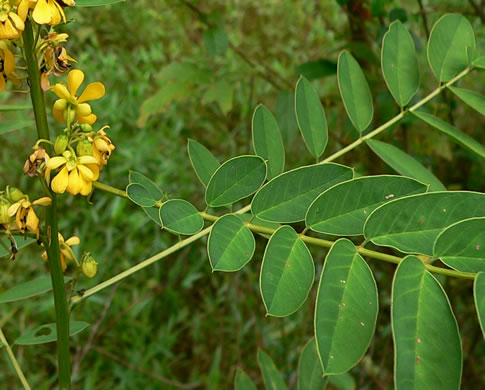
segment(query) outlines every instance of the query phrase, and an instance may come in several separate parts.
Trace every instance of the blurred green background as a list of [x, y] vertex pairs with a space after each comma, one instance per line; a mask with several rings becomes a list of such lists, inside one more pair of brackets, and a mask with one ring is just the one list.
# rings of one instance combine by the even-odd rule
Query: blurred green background
[[[66, 9], [70, 22], [59, 30], [69, 33], [68, 51], [78, 62], [74, 65], [85, 72], [87, 82], [102, 81], [107, 89], [106, 97], [92, 104], [99, 125], [110, 124], [109, 135], [117, 147], [99, 180], [121, 189], [127, 185], [130, 168], [151, 177], [169, 196], [187, 199], [202, 210], [204, 206], [204, 190], [191, 167], [186, 151], [187, 138], [194, 138], [210, 149], [221, 162], [238, 154], [251, 153], [251, 118], [255, 107], [261, 102], [277, 115], [286, 147], [286, 169], [314, 162], [298, 134], [292, 108], [292, 91], [300, 74], [307, 76], [323, 100], [329, 124], [330, 141], [324, 157], [352, 142], [358, 135], [348, 120], [338, 92], [335, 74], [338, 52], [347, 47], [360, 62], [371, 87], [376, 108], [372, 129], [400, 112], [382, 79], [380, 64], [380, 42], [390, 22], [399, 18], [413, 34], [421, 67], [421, 87], [416, 100], [438, 87], [426, 61], [426, 38], [434, 22], [447, 11], [465, 14], [475, 29], [478, 46], [484, 48], [484, 1], [475, 0], [427, 0], [409, 1], [375, 0], [200, 0], [136, 0], [105, 7]], [[313, 333], [313, 305], [317, 284], [302, 309], [285, 319], [266, 317], [259, 292], [258, 275], [265, 240], [259, 237], [255, 257], [242, 271], [233, 274], [211, 273], [203, 239], [75, 306], [71, 318], [89, 322], [92, 326], [72, 339], [74, 389], [231, 389], [236, 368], [241, 366], [262, 389], [262, 381], [256, 361], [257, 348], [262, 348], [272, 357], [292, 389], [296, 387], [296, 372], [299, 353]], [[177, 242], [177, 237], [161, 231], [131, 202], [96, 191], [89, 202], [84, 197], [61, 196], [60, 228], [66, 238], [76, 233], [81, 239], [81, 249], [92, 252], [100, 264], [95, 279], [80, 278], [77, 288], [89, 288]], [[450, 189], [485, 191], [484, 162], [416, 119], [408, 117], [378, 137], [405, 150], [428, 168]], [[351, 373], [358, 389], [392, 389], [393, 352], [389, 315], [393, 265], [370, 262], [379, 287], [380, 311], [375, 338], [362, 362]], [[485, 347], [475, 315], [470, 283], [443, 279], [461, 329], [465, 359], [462, 389], [485, 388]], [[42, 193], [29, 177], [19, 175], [36, 137], [34, 127], [1, 135], [0, 188], [10, 183], [32, 194]], [[28, 330], [53, 320], [53, 299], [49, 294], [25, 301], [0, 305], [0, 324], [9, 340], [13, 340]], [[33, 389], [52, 389], [56, 380], [55, 343], [14, 349]], [[441, 95], [426, 106], [428, 110], [484, 144], [484, 118], [449, 94]], [[48, 272], [36, 245], [22, 252], [14, 262], [1, 258], [0, 291]], [[337, 160], [363, 174], [394, 173], [364, 145]], [[4, 349], [0, 349], [0, 389], [21, 388]], [[461, 86], [483, 91], [485, 75], [475, 72], [463, 81]], [[28, 103], [28, 95], [5, 91], [0, 98], [0, 103]], [[0, 124], [27, 119], [25, 112], [2, 113]], [[326, 251], [311, 247], [319, 275]], [[51, 132], [63, 130], [51, 120]], [[52, 105], [55, 96], [48, 93], [47, 102]]]

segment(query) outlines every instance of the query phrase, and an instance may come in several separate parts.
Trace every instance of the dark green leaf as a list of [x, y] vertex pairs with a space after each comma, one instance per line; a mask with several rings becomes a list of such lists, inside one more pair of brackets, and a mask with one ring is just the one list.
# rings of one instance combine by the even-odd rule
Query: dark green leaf
[[[57, 332], [55, 322], [50, 324], [46, 324], [29, 331], [25, 333], [20, 337], [14, 341], [14, 344], [21, 345], [34, 345], [47, 343], [57, 341]], [[89, 324], [83, 321], [70, 321], [69, 328], [69, 332], [71, 337], [79, 333], [89, 326]]]
[[325, 375], [343, 374], [357, 364], [367, 350], [375, 330], [378, 308], [377, 286], [372, 273], [367, 264], [357, 252], [353, 243], [347, 239], [340, 239], [334, 243], [328, 254], [324, 264], [317, 294], [315, 313], [315, 333], [317, 348]]
[[142, 207], [150, 207], [154, 206], [159, 199], [153, 198], [150, 192], [147, 188], [140, 184], [136, 183], [132, 183], [127, 186], [126, 191], [128, 198], [138, 205]]
[[485, 273], [481, 272], [475, 277], [474, 284], [474, 300], [478, 318], [484, 339], [485, 337]]
[[148, 192], [151, 198], [157, 201], [162, 199], [164, 195], [163, 191], [150, 179], [138, 172], [130, 170], [129, 177], [129, 183], [139, 184], [145, 188]]
[[284, 144], [288, 146], [292, 144], [295, 138], [298, 131], [298, 125], [296, 120], [295, 107], [295, 96], [293, 91], [281, 91], [277, 98], [275, 111], [276, 113], [276, 117], [281, 133]]
[[315, 79], [327, 77], [336, 74], [337, 70], [337, 65], [335, 62], [325, 59], [321, 59], [314, 61], [309, 61], [299, 65], [296, 69], [296, 74], [302, 76], [310, 81]]
[[485, 115], [485, 96], [482, 95], [474, 91], [466, 89], [455, 87], [448, 87], [451, 91], [472, 108], [480, 113], [480, 114]]
[[460, 337], [456, 320], [445, 292], [437, 280], [425, 268], [423, 263], [417, 258], [413, 256], [407, 256], [399, 265], [395, 273], [392, 290], [391, 314], [395, 356], [394, 371], [395, 390], [415, 389], [459, 390], [462, 368], [462, 353]]
[[[0, 294], [0, 304], [4, 303], [17, 301], [40, 295], [49, 291], [52, 290], [52, 284], [50, 276], [44, 276], [24, 283], [19, 284]], [[73, 278], [65, 276], [64, 279], [64, 283], [68, 282]]]
[[181, 199], [173, 199], [163, 203], [159, 212], [161, 221], [164, 228], [177, 234], [192, 235], [200, 231], [204, 225], [204, 220], [196, 208], [190, 203]]
[[160, 226], [162, 226], [162, 225], [159, 214], [159, 208], [153, 207], [144, 207], [142, 208], [146, 215], [154, 222]]
[[266, 390], [286, 390], [287, 388], [282, 378], [280, 373], [274, 363], [272, 359], [263, 351], [259, 348], [257, 358], [259, 367], [262, 373], [265, 386]]
[[228, 47], [228, 40], [227, 36], [225, 32], [222, 28], [211, 28], [204, 31], [204, 38], [205, 48], [208, 54], [212, 57], [219, 55], [223, 55], [226, 51]]
[[33, 121], [29, 120], [25, 120], [21, 121], [17, 120], [18, 121], [12, 121], [5, 123], [1, 123], [0, 126], [0, 135], [6, 134], [12, 132], [23, 129], [28, 127], [33, 128], [35, 125]]
[[327, 382], [327, 379], [323, 377], [323, 372], [319, 357], [317, 352], [315, 339], [313, 337], [304, 347], [299, 359], [298, 366], [298, 390], [320, 390], [324, 389]]
[[254, 384], [250, 377], [241, 369], [238, 366], [236, 373], [234, 390], [257, 390], [257, 388]]
[[187, 148], [188, 154], [193, 168], [197, 176], [206, 187], [211, 177], [220, 165], [217, 159], [213, 155], [206, 147], [194, 140], [188, 138]]

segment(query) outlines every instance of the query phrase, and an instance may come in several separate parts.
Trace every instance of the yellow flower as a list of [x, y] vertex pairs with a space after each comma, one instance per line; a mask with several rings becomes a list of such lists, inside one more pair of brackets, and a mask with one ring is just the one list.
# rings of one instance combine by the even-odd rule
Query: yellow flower
[[33, 202], [30, 202], [26, 197], [12, 204], [8, 209], [8, 216], [11, 217], [16, 216], [15, 223], [20, 232], [24, 233], [28, 230], [36, 234], [36, 237], [39, 238], [39, 220], [32, 206], [36, 205], [49, 206], [51, 203], [51, 198], [47, 197], [40, 198]]
[[79, 194], [86, 196], [90, 194], [92, 190], [92, 182], [99, 178], [99, 168], [97, 160], [92, 156], [85, 156], [77, 157], [67, 149], [62, 155], [51, 158], [46, 165], [49, 172], [54, 169], [61, 168], [57, 175], [51, 180], [51, 187], [54, 192], [61, 194], [66, 191], [73, 195]]
[[18, 80], [18, 75], [14, 72], [15, 68], [15, 61], [13, 53], [9, 49], [5, 41], [0, 41], [0, 92], [4, 90], [6, 84], [6, 80], [10, 80], [17, 84]]
[[60, 21], [66, 22], [66, 17], [64, 12], [63, 7], [68, 6], [74, 5], [74, 0], [21, 0], [20, 3], [19, 8], [25, 7], [28, 9], [33, 9], [32, 14], [34, 21], [39, 24], [46, 24], [54, 26], [62, 22]]
[[[63, 273], [67, 267], [66, 259], [72, 261], [72, 260], [76, 261], [75, 256], [70, 246], [79, 245], [81, 240], [76, 236], [71, 237], [65, 241], [61, 233], [58, 233], [59, 246], [60, 252], [60, 260]], [[46, 262], [48, 258], [46, 251], [44, 251], [41, 256]]]
[[68, 87], [64, 84], [58, 83], [50, 89], [60, 98], [55, 103], [53, 109], [54, 118], [60, 123], [71, 122], [76, 117], [79, 124], [85, 123], [92, 124], [97, 120], [96, 114], [92, 114], [90, 105], [84, 102], [98, 99], [104, 96], [105, 92], [105, 88], [103, 84], [99, 82], [89, 83], [79, 97], [75, 96], [79, 87], [84, 79], [84, 73], [76, 69], [69, 72], [68, 77]]
[[28, 175], [32, 177], [41, 174], [45, 167], [45, 163], [49, 160], [49, 156], [46, 152], [44, 148], [40, 147], [32, 153], [26, 161], [24, 165], [23, 172]]
[[43, 51], [43, 55], [41, 65], [41, 85], [43, 90], [46, 91], [50, 88], [50, 83], [48, 77], [51, 74], [59, 76], [71, 68], [71, 64], [68, 62], [76, 62], [76, 60], [69, 55], [66, 50], [61, 44], [67, 41], [68, 35], [64, 33], [60, 34], [54, 32], [47, 35], [44, 39], [39, 50]]
[[0, 39], [12, 39], [19, 38], [21, 33], [24, 29], [24, 22], [26, 18], [28, 8], [24, 5], [17, 8], [18, 0], [0, 0]]
[[92, 139], [93, 155], [98, 162], [101, 168], [108, 163], [107, 162], [112, 152], [115, 148], [115, 146], [107, 136], [105, 130], [103, 129], [109, 126], [105, 126], [97, 132], [96, 137], [95, 135]]

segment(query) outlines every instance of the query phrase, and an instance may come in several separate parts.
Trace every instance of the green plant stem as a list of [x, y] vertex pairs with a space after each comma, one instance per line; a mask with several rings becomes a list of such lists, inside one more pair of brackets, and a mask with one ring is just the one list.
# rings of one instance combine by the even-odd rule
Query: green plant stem
[[[74, 304], [91, 295], [123, 279], [157, 261], [162, 259], [167, 256], [208, 234], [213, 226], [210, 226], [195, 235], [181, 241], [169, 248], [145, 260], [133, 267], [107, 280], [88, 290], [82, 296], [76, 296], [71, 299], [71, 303]], [[364, 136], [320, 162], [321, 163], [332, 161], [352, 150], [367, 140], [377, 135], [402, 119], [407, 112], [413, 112], [425, 104], [439, 94], [446, 88], [460, 79], [470, 72], [472, 68], [467, 68], [449, 81], [436, 89], [420, 101], [408, 109], [402, 112], [390, 120]], [[362, 255], [384, 261], [399, 264], [402, 258], [366, 249], [362, 247], [357, 247], [357, 251]], [[474, 279], [476, 274], [456, 271], [425, 264], [426, 269], [434, 273], [455, 277], [469, 279]], [[96, 182], [93, 184], [96, 188], [120, 197], [127, 198], [126, 192], [102, 183]], [[303, 241], [316, 245], [329, 248], [334, 244], [331, 241], [300, 235]], [[265, 234], [272, 234], [274, 229], [251, 224], [246, 224], [252, 231]], [[215, 222], [219, 217], [208, 214], [205, 212], [200, 212], [201, 216], [208, 221]], [[235, 213], [242, 214], [250, 211], [251, 206], [247, 205]]]
[[425, 104], [438, 95], [449, 86], [450, 86], [462, 78], [472, 70], [468, 67], [455, 77], [439, 87], [417, 103], [388, 121], [367, 134], [361, 137], [352, 143], [333, 154], [320, 162], [320, 164], [323, 163], [333, 161], [350, 151], [354, 149], [365, 141], [374, 137], [390, 127], [399, 121], [409, 112], [413, 112]]
[[0, 329], [0, 341], [5, 347], [10, 360], [25, 390], [31, 390], [31, 388], [28, 383], [24, 375], [8, 342], [1, 328]]
[[[52, 199], [52, 203], [46, 212], [47, 237], [44, 241], [44, 245], [47, 253], [53, 289], [55, 306], [57, 334], [58, 335], [57, 346], [57, 351], [59, 375], [59, 388], [62, 390], [71, 389], [70, 373], [71, 369], [69, 347], [69, 316], [64, 283], [63, 274], [61, 267], [58, 236], [56, 195], [49, 190], [49, 195]], [[40, 76], [39, 67], [34, 45], [34, 34], [31, 21], [28, 18], [25, 23], [25, 29], [23, 35], [25, 56], [30, 85], [30, 92], [38, 135], [38, 138], [49, 139], [49, 133], [47, 121], [46, 109], [43, 92], [40, 85]], [[52, 149], [47, 144], [48, 152]]]

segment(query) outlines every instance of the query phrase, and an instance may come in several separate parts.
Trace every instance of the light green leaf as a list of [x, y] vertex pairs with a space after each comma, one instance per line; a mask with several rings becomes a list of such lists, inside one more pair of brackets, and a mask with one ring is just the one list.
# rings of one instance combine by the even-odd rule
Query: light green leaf
[[6, 134], [12, 132], [23, 129], [29, 127], [31, 128], [35, 126], [34, 122], [30, 120], [19, 120], [15, 121], [10, 121], [6, 123], [1, 123], [0, 126], [0, 135]]
[[315, 333], [317, 348], [325, 375], [343, 374], [357, 364], [367, 350], [375, 330], [378, 308], [377, 286], [372, 273], [367, 264], [357, 252], [355, 246], [350, 240], [344, 238], [336, 241], [328, 253], [324, 264], [317, 294], [315, 313]]
[[456, 270], [466, 272], [485, 272], [485, 218], [471, 218], [452, 224], [440, 233], [436, 239], [433, 249], [433, 257], [439, 257], [443, 263]]
[[338, 60], [338, 83], [342, 99], [349, 118], [356, 129], [361, 133], [368, 127], [372, 120], [374, 111], [372, 97], [368, 84], [363, 72], [358, 63], [348, 51], [345, 50], [340, 53]]
[[[49, 291], [52, 290], [52, 285], [50, 276], [45, 276], [23, 283], [17, 285], [5, 291], [0, 294], [0, 304], [17, 301], [40, 295]], [[70, 281], [73, 278], [65, 276], [64, 279], [64, 284]]]
[[411, 177], [426, 184], [430, 185], [429, 191], [442, 191], [446, 190], [442, 183], [428, 170], [413, 158], [395, 146], [376, 140], [366, 140], [367, 143], [372, 150], [387, 164], [399, 173], [405, 176]]
[[420, 111], [411, 112], [420, 119], [427, 123], [431, 126], [447, 136], [465, 148], [475, 153], [480, 157], [485, 158], [485, 147], [474, 139], [466, 134], [460, 131], [450, 124], [430, 114]]
[[275, 111], [276, 115], [276, 119], [278, 123], [281, 133], [282, 138], [285, 145], [290, 146], [293, 142], [296, 136], [298, 129], [298, 125], [296, 120], [295, 107], [295, 96], [293, 91], [281, 91], [277, 98]]
[[208, 183], [205, 196], [206, 202], [210, 207], [216, 207], [230, 205], [252, 194], [258, 190], [263, 183], [266, 177], [266, 165], [263, 159], [258, 156], [247, 155], [233, 158], [223, 163], [214, 173]]
[[315, 199], [308, 209], [305, 219], [306, 226], [317, 232], [343, 236], [362, 235], [364, 222], [373, 210], [384, 203], [402, 196], [426, 192], [428, 186], [413, 179], [401, 176], [381, 175], [375, 176], [359, 177], [336, 185], [327, 190]]
[[252, 121], [252, 136], [253, 146], [256, 154], [267, 160], [267, 176], [268, 180], [282, 173], [284, 169], [285, 159], [285, 153], [283, 143], [278, 125], [272, 113], [262, 105], [260, 105], [255, 109]]
[[443, 82], [448, 81], [466, 68], [469, 63], [467, 52], [467, 47], [475, 47], [475, 39], [473, 29], [469, 21], [463, 16], [459, 14], [448, 14], [443, 16], [436, 22], [431, 31], [428, 43], [427, 50], [428, 61], [433, 72], [437, 79]]
[[313, 284], [315, 271], [312, 256], [305, 244], [298, 236], [294, 229], [291, 226], [285, 225], [277, 229], [271, 237], [267, 245], [262, 262], [260, 274], [260, 289], [264, 304], [268, 315], [279, 317], [287, 316], [297, 311], [305, 301]]
[[324, 151], [328, 141], [328, 128], [325, 113], [323, 107], [317, 94], [308, 80], [301, 75], [296, 85], [295, 100], [295, 111], [298, 124], [305, 143], [308, 149], [313, 156], [318, 159]]
[[[30, 238], [31, 237], [27, 237], [17, 242], [17, 250], [20, 250], [36, 242], [36, 239]], [[11, 254], [4, 246], [0, 244], [0, 259], [3, 257], [10, 256]], [[0, 236], [0, 240], [8, 247], [11, 245], [10, 241], [5, 237]]]
[[392, 293], [391, 316], [395, 355], [394, 372], [395, 390], [420, 389], [458, 390], [460, 386], [462, 367], [462, 353], [460, 337], [456, 320], [445, 292], [437, 280], [425, 268], [423, 263], [417, 258], [413, 256], [407, 256], [398, 266], [393, 280]]
[[192, 235], [200, 231], [204, 225], [204, 220], [196, 208], [190, 203], [181, 199], [173, 199], [164, 202], [160, 208], [159, 214], [163, 227], [172, 232], [177, 234]]
[[356, 383], [354, 379], [349, 373], [344, 373], [346, 374], [338, 375], [333, 375], [328, 377], [328, 383], [340, 390], [354, 390], [357, 388]]
[[154, 206], [159, 199], [154, 199], [148, 189], [142, 185], [137, 183], [132, 183], [127, 186], [126, 191], [128, 198], [136, 204], [142, 207], [150, 207]]
[[195, 172], [197, 176], [204, 186], [208, 186], [207, 185], [211, 177], [220, 165], [218, 161], [210, 151], [206, 147], [194, 140], [188, 138], [187, 149], [190, 161]]
[[321, 193], [330, 187], [340, 182], [353, 178], [353, 170], [345, 166], [332, 163], [326, 163], [301, 167], [284, 173], [271, 180], [260, 189], [253, 198], [252, 207], [252, 212], [254, 216], [266, 221], [280, 223], [290, 223], [304, 220], [307, 209], [313, 200]]
[[205, 104], [212, 102], [217, 102], [225, 115], [232, 109], [233, 105], [233, 100], [234, 86], [222, 79], [210, 85], [207, 90], [204, 94], [202, 98], [202, 103]]
[[222, 28], [212, 28], [205, 30], [203, 35], [204, 39], [205, 48], [210, 57], [214, 57], [218, 55], [223, 55], [227, 51], [228, 45], [228, 38], [226, 34]]
[[485, 194], [465, 191], [454, 191], [452, 192], [434, 192], [409, 196], [394, 200], [379, 207], [371, 213], [364, 226], [364, 234], [366, 239], [370, 239], [374, 244], [392, 247], [404, 253], [423, 254], [433, 256], [433, 243], [440, 232], [448, 226], [456, 222], [473, 217], [485, 217]]
[[323, 378], [323, 372], [317, 351], [316, 346], [315, 338], [311, 338], [306, 344], [301, 353], [298, 364], [298, 390], [323, 390], [327, 382], [327, 378]]
[[485, 337], [485, 273], [480, 271], [475, 278], [474, 283], [474, 300], [478, 318], [484, 339]]
[[258, 364], [262, 373], [265, 386], [266, 390], [286, 390], [287, 388], [281, 376], [281, 375], [273, 361], [263, 350], [259, 349], [257, 356]]
[[222, 271], [231, 272], [240, 270], [250, 261], [254, 253], [255, 247], [255, 239], [250, 229], [245, 225], [240, 217], [235, 215], [227, 214], [218, 219], [214, 224], [209, 235], [208, 242], [208, 254], [210, 263], [213, 271]]
[[480, 113], [480, 114], [485, 115], [485, 96], [482, 95], [474, 91], [466, 89], [455, 87], [449, 87], [449, 89], [469, 106]]
[[0, 112], [7, 111], [15, 111], [32, 110], [32, 106], [30, 105], [13, 105], [7, 104], [9, 105], [1, 104], [0, 105]]
[[402, 107], [408, 104], [419, 88], [419, 70], [417, 57], [414, 42], [410, 34], [400, 21], [396, 19], [389, 27], [389, 29], [384, 36], [382, 46], [381, 63], [383, 75], [387, 85], [396, 102]]
[[[14, 344], [21, 345], [34, 345], [47, 343], [57, 341], [57, 331], [55, 322], [50, 324], [46, 324], [29, 331], [28, 331], [20, 337], [14, 341]], [[89, 326], [89, 324], [83, 321], [70, 321], [69, 328], [69, 332], [71, 337], [79, 333]]]
[[236, 373], [234, 390], [257, 390], [257, 388], [252, 380], [243, 370], [238, 367]]
[[150, 179], [138, 172], [130, 170], [129, 175], [129, 184], [133, 183], [138, 184], [142, 186], [146, 189], [149, 194], [150, 198], [151, 198], [157, 201], [162, 199], [164, 195], [163, 191]]
[[75, 5], [77, 7], [91, 7], [104, 6], [127, 1], [125, 0], [76, 0]]

